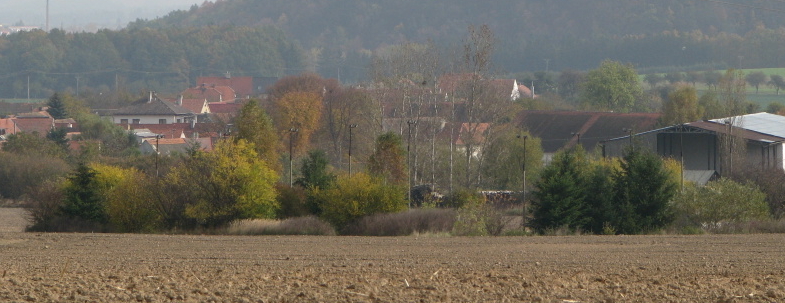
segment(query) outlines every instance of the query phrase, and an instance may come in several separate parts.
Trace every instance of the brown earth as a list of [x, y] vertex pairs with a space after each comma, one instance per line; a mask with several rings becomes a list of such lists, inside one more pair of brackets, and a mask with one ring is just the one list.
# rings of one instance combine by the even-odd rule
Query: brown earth
[[0, 302], [319, 302], [620, 302], [785, 302], [785, 235], [508, 237], [479, 237], [475, 238], [422, 236], [378, 238], [354, 237], [129, 235], [125, 234], [43, 234], [42, 233], [0, 232]]

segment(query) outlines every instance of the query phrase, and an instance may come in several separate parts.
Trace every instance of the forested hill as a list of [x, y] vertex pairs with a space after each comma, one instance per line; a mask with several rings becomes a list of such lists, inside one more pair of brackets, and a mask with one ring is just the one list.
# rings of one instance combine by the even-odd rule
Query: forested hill
[[[428, 39], [448, 43], [458, 43], [470, 24], [489, 24], [500, 42], [496, 60], [509, 71], [540, 70], [544, 68], [544, 59], [549, 59], [551, 70], [593, 68], [605, 57], [632, 62], [641, 67], [676, 65], [725, 64], [742, 54], [706, 54], [707, 48], [717, 46], [698, 43], [705, 40], [742, 37], [755, 30], [781, 28], [785, 23], [785, 2], [777, 0], [644, 0], [610, 1], [556, 0], [498, 0], [488, 1], [466, 0], [220, 0], [193, 7], [188, 11], [176, 11], [163, 18], [132, 23], [130, 27], [152, 27], [227, 24], [243, 25], [272, 24], [278, 26], [307, 49], [320, 50], [320, 67], [337, 66], [352, 58], [354, 52], [373, 50], [383, 46], [408, 41], [422, 42]], [[637, 45], [618, 45], [631, 39], [639, 40]]]

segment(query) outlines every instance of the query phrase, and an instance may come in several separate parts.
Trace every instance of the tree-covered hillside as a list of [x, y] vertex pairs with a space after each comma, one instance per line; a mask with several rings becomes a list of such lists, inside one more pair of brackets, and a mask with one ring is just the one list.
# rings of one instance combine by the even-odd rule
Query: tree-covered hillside
[[[189, 11], [176, 11], [161, 19], [134, 22], [131, 27], [156, 27], [219, 24], [237, 24], [241, 25], [272, 24], [280, 27], [309, 51], [310, 65], [325, 75], [350, 77], [362, 68], [368, 53], [388, 45], [406, 41], [423, 42], [430, 39], [446, 45], [459, 45], [468, 25], [488, 24], [499, 40], [496, 62], [500, 69], [509, 72], [544, 70], [547, 64], [550, 70], [595, 68], [604, 58], [630, 62], [640, 68], [670, 66], [693, 66], [700, 65], [723, 68], [741, 64], [745, 67], [768, 67], [781, 64], [778, 55], [754, 54], [764, 48], [784, 49], [782, 33], [768, 33], [764, 29], [778, 29], [785, 25], [785, 2], [773, 0], [748, 1], [678, 0], [587, 1], [533, 0], [502, 0], [490, 1], [442, 0], [430, 1], [408, 0], [387, 1], [377, 0], [224, 0], [192, 7]], [[746, 41], [760, 36], [764, 41]], [[760, 43], [748, 47], [748, 43]]]
[[117, 31], [105, 30], [94, 33], [69, 33], [56, 29], [48, 33], [41, 31], [24, 32], [0, 37], [0, 81], [7, 84], [0, 87], [0, 96], [18, 98], [45, 98], [54, 92], [68, 90], [78, 93], [77, 89], [89, 88], [103, 92], [118, 90], [133, 92], [151, 90], [175, 93], [193, 85], [196, 78], [203, 75], [222, 75], [228, 71], [237, 76], [281, 77], [302, 72], [303, 52], [295, 43], [291, 42], [282, 31], [272, 26], [243, 27], [228, 25], [195, 27], [135, 28]]

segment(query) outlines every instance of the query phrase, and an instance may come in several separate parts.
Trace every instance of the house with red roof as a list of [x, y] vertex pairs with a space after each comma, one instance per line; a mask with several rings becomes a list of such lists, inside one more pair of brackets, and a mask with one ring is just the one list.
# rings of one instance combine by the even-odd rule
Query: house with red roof
[[30, 113], [4, 119], [0, 119], [0, 135], [7, 135], [16, 134], [22, 132], [31, 133], [35, 133], [41, 136], [45, 136], [49, 132], [55, 127], [55, 121], [52, 117], [42, 113]]
[[167, 101], [175, 104], [182, 107], [190, 110], [197, 115], [202, 114], [209, 114], [210, 110], [207, 99], [197, 98], [185, 98], [182, 94], [175, 99], [167, 99]]
[[483, 94], [484, 98], [494, 97], [492, 98], [506, 99], [513, 101], [522, 97], [533, 97], [531, 90], [525, 86], [518, 83], [517, 79], [488, 79], [482, 78], [478, 75], [469, 73], [457, 73], [455, 74], [446, 74], [441, 76], [437, 81], [437, 87], [439, 92], [449, 96], [458, 94], [463, 87], [470, 85], [472, 81], [477, 81], [492, 91]]
[[197, 77], [197, 86], [201, 85], [212, 86], [226, 86], [232, 88], [237, 96], [237, 98], [246, 99], [258, 96], [264, 94], [266, 89], [277, 81], [278, 77], [234, 77], [228, 72], [222, 77]]
[[204, 84], [204, 83], [195, 87], [187, 89], [180, 94], [188, 99], [205, 99], [209, 102], [228, 102], [236, 100], [236, 94], [232, 87], [212, 84]]
[[215, 103], [209, 103], [210, 113], [213, 121], [219, 121], [228, 122], [234, 119], [239, 113], [245, 102], [217, 102]]
[[171, 139], [161, 138], [151, 138], [143, 141], [140, 145], [140, 151], [144, 154], [152, 154], [157, 152], [161, 155], [184, 154], [195, 148], [208, 152], [213, 150], [213, 144], [211, 138], [199, 138], [195, 139], [175, 138]]

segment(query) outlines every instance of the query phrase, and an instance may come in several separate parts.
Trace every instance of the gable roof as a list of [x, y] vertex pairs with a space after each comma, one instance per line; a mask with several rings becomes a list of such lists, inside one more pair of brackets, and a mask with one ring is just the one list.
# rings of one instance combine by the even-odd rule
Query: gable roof
[[196, 114], [210, 113], [209, 105], [207, 107], [207, 99], [195, 99], [183, 98], [182, 96], [179, 98], [166, 100], [169, 102], [187, 109], [191, 111]]
[[233, 91], [235, 93], [242, 98], [248, 96], [254, 95], [254, 81], [253, 77], [237, 77], [226, 76], [222, 77], [197, 77], [197, 86], [203, 85], [210, 86], [221, 86], [230, 87]]
[[40, 135], [45, 135], [55, 126], [53, 118], [46, 116], [41, 117], [17, 117], [12, 119], [15, 126], [16, 132], [21, 132], [32, 133], [36, 132]]
[[233, 114], [238, 113], [244, 104], [243, 103], [229, 102], [215, 102], [213, 103], [208, 103], [208, 107], [210, 108], [210, 113], [217, 114], [223, 113], [226, 114]]
[[[440, 138], [449, 138], [455, 145], [466, 145], [466, 139], [472, 139], [473, 143], [476, 144], [483, 142], [486, 138], [485, 136], [491, 125], [490, 123], [444, 123], [444, 126], [438, 136]], [[474, 131], [473, 134], [470, 132]]]
[[236, 97], [235, 91], [229, 86], [213, 85], [202, 84], [196, 87], [189, 88], [182, 92], [182, 94], [185, 98], [194, 99], [205, 99], [209, 102], [220, 102], [233, 101]]
[[[146, 131], [152, 134], [159, 134], [164, 136], [164, 138], [194, 138], [195, 136], [202, 137], [208, 137], [216, 133], [216, 130], [224, 128], [220, 126], [210, 123], [196, 123], [192, 125], [188, 123], [175, 123], [171, 124], [128, 124], [123, 126], [129, 130], [134, 131], [139, 130], [141, 133]], [[150, 134], [143, 134], [143, 136], [147, 136]]]
[[578, 137], [572, 133], [580, 133], [580, 144], [587, 150], [592, 150], [599, 142], [628, 135], [623, 129], [632, 129], [636, 132], [643, 132], [655, 129], [661, 114], [657, 113], [623, 113], [601, 112], [559, 111], [523, 111], [516, 117], [515, 125], [527, 130], [533, 136], [540, 138], [543, 150], [547, 153], [553, 153], [564, 147], [570, 147], [578, 144]]
[[161, 99], [153, 93], [149, 97], [140, 99], [129, 106], [116, 110], [113, 114], [117, 116], [144, 115], [192, 115], [195, 113], [188, 109], [170, 102], [165, 101]]

